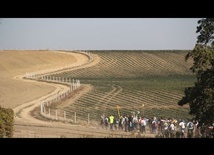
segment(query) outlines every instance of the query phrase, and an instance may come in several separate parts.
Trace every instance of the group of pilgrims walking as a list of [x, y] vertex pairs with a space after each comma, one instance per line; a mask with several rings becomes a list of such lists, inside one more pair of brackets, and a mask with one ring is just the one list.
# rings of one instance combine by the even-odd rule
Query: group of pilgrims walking
[[123, 115], [118, 118], [119, 117], [115, 117], [112, 115], [108, 116], [108, 117], [104, 115], [101, 116], [101, 124], [102, 128], [113, 130], [121, 130], [127, 132], [131, 132], [138, 131], [141, 133], [145, 133], [156, 134], [158, 138], [159, 137], [166, 138], [184, 138], [205, 137], [214, 137], [214, 123], [208, 127], [203, 124], [199, 126], [199, 122], [196, 120], [187, 119], [187, 120], [182, 119], [168, 118], [159, 117], [159, 118], [155, 117], [147, 118], [144, 116], [139, 117], [136, 113], [131, 115]]

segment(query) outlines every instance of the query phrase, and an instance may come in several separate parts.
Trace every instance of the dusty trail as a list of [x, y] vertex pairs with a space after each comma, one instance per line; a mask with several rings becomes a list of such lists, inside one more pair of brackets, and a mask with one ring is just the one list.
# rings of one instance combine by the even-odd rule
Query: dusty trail
[[[93, 137], [106, 137], [109, 135], [109, 131], [100, 131], [94, 132], [94, 127], [90, 126], [84, 127], [86, 126], [68, 124], [60, 122], [46, 121], [40, 120], [33, 117], [30, 113], [32, 110], [39, 106], [42, 101], [49, 97], [56, 94], [58, 92], [63, 92], [68, 91], [69, 87], [59, 84], [42, 82], [43, 85], [48, 85], [54, 87], [53, 91], [39, 98], [21, 105], [14, 108], [13, 108], [15, 115], [15, 125], [14, 138], [19, 137], [32, 137], [51, 138], [51, 137], [55, 138], [64, 137], [62, 136], [69, 137], [83, 137], [87, 135]], [[67, 70], [65, 71], [72, 70], [79, 68], [89, 67], [97, 64], [100, 60], [95, 54], [94, 59], [92, 62], [88, 63], [88, 59], [85, 55], [86, 59], [81, 56], [77, 54], [75, 55], [76, 61], [73, 65], [73, 68], [70, 64], [70, 69], [65, 69]], [[65, 106], [74, 102], [84, 94], [93, 89], [91, 85], [83, 85], [83, 89], [71, 99], [67, 101], [67, 104], [61, 106]], [[42, 83], [40, 82], [31, 80], [27, 80], [23, 79], [23, 75], [18, 75], [20, 76], [15, 76], [14, 79], [19, 80], [25, 82]], [[116, 134], [116, 136], [120, 136], [120, 134]], [[59, 71], [62, 72], [64, 71]]]
[[[61, 72], [94, 66], [101, 60], [97, 55], [93, 55], [93, 61], [89, 61], [89, 57], [83, 54], [77, 53], [61, 52], [57, 51], [53, 52], [41, 51], [34, 51], [30, 52], [24, 51], [4, 51], [0, 53], [0, 62], [1, 60], [0, 68], [1, 74], [0, 79], [0, 105], [4, 107], [8, 107], [13, 108], [15, 114], [14, 131], [14, 138], [58, 138], [62, 137], [79, 138], [86, 138], [91, 137], [95, 138], [104, 137], [127, 137], [131, 134], [123, 131], [112, 131], [103, 129], [99, 126], [95, 126], [87, 125], [84, 126], [80, 125], [76, 125], [69, 123], [65, 123], [53, 121], [44, 121], [33, 117], [30, 113], [32, 110], [39, 106], [42, 101], [58, 92], [63, 92], [67, 91], [68, 87], [62, 84], [42, 82], [31, 80], [22, 79], [26, 72], [35, 72], [48, 69], [49, 68], [57, 68], [70, 65], [64, 70], [59, 70]], [[62, 107], [73, 103], [85, 93], [86, 93], [94, 88], [90, 85], [82, 85], [83, 89], [76, 94], [70, 99], [65, 101], [65, 104], [62, 104]], [[39, 57], [40, 53], [43, 56]], [[153, 137], [154, 135], [147, 134]], [[9, 58], [9, 64], [7, 58]]]

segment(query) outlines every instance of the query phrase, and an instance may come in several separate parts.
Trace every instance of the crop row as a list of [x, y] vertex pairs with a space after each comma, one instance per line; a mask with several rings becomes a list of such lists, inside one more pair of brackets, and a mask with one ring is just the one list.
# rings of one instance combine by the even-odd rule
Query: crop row
[[[149, 117], [158, 116], [180, 118], [191, 116], [188, 113], [189, 108], [177, 106], [177, 102], [182, 98], [184, 87], [193, 85], [192, 75], [189, 70], [190, 62], [184, 62], [185, 52], [141, 52], [137, 51], [131, 52], [121, 52], [117, 51], [107, 52], [98, 52], [94, 51], [90, 52], [99, 56], [101, 60], [97, 65], [90, 67], [51, 75], [57, 77], [76, 78], [80, 79], [82, 84], [92, 84], [94, 89], [80, 97], [75, 103], [63, 109], [64, 110], [71, 113], [77, 112], [77, 118], [86, 119], [88, 113], [90, 114], [90, 118], [98, 121], [102, 114], [108, 115], [112, 114], [117, 116], [116, 106], [119, 106], [121, 114], [125, 114], [129, 115], [132, 112], [140, 111], [142, 115]], [[141, 107], [143, 103], [145, 106]]]

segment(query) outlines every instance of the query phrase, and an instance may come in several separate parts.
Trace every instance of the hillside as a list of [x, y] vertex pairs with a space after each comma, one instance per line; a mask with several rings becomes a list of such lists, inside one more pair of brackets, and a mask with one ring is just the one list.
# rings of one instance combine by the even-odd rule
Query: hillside
[[[185, 87], [193, 85], [195, 78], [189, 69], [193, 62], [189, 61], [185, 62], [185, 56], [188, 51], [89, 51], [93, 54], [95, 54], [102, 60], [96, 65], [91, 67], [78, 69], [57, 74], [53, 74], [54, 77], [61, 77], [76, 78], [80, 79], [81, 83], [92, 85], [93, 89], [74, 102], [67, 100], [62, 106], [58, 106], [58, 108], [69, 113], [71, 118], [73, 117], [73, 113], [76, 112], [78, 119], [84, 121], [89, 113], [92, 120], [99, 121], [101, 114], [109, 115], [112, 114], [117, 117], [116, 105], [120, 106], [120, 111], [122, 115], [140, 111], [141, 115], [145, 115], [147, 117], [159, 116], [175, 118], [181, 117], [185, 119], [190, 117], [188, 113], [188, 106], [181, 107], [176, 104], [183, 97], [183, 91]], [[143, 103], [145, 106], [141, 107]], [[64, 104], [67, 105], [65, 108]]]
[[[36, 99], [50, 93], [56, 88], [49, 84], [40, 83], [36, 83], [33, 81], [23, 81], [16, 77], [23, 76], [27, 72], [33, 72], [48, 69], [66, 66], [73, 64], [78, 62], [77, 58], [73, 54], [64, 52], [50, 51], [0, 51], [0, 73], [1, 71], [0, 78], [0, 106], [6, 107], [13, 108], [17, 106]], [[82, 62], [86, 61], [87, 57], [80, 55], [82, 54], [77, 54], [80, 58]]]
[[[192, 74], [189, 69], [192, 64], [191, 60], [185, 63], [184, 58], [188, 51], [90, 51], [94, 59], [91, 63], [87, 63], [89, 58], [79, 53], [56, 51], [1, 51], [0, 63], [0, 69], [1, 73], [0, 80], [0, 105], [4, 107], [9, 107], [14, 109], [16, 115], [15, 120], [15, 132], [14, 137], [59, 137], [63, 136], [70, 137], [132, 137], [132, 133], [127, 133], [120, 131], [112, 131], [101, 129], [99, 123], [101, 114], [117, 116], [116, 106], [120, 106], [120, 113], [129, 115], [133, 112], [140, 111], [140, 115], [144, 115], [149, 118], [155, 116], [182, 118], [188, 118], [188, 106], [181, 107], [177, 106], [177, 102], [181, 99], [185, 87], [193, 85], [195, 78]], [[57, 109], [59, 115], [63, 115], [65, 110], [67, 118], [73, 120], [75, 112], [77, 117], [77, 124], [64, 123], [51, 120], [38, 120], [39, 116], [39, 107], [41, 100], [57, 92], [67, 89], [64, 85], [22, 79], [25, 73], [62, 67], [70, 65], [68, 69], [52, 74], [51, 77], [65, 77], [73, 79], [79, 79], [82, 85], [81, 89], [74, 93], [67, 99], [60, 102], [54, 107], [50, 107], [53, 113]], [[37, 106], [36, 115], [30, 116], [31, 111]], [[90, 125], [87, 124], [87, 117], [90, 116]], [[155, 135], [147, 134], [147, 137], [154, 137]]]

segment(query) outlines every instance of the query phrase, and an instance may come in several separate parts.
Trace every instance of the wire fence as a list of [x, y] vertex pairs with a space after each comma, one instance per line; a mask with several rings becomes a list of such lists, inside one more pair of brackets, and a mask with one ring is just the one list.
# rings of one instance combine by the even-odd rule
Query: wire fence
[[[73, 113], [64, 111], [60, 109], [54, 108], [53, 107], [54, 104], [64, 100], [64, 99], [68, 98], [70, 93], [77, 89], [81, 86], [80, 81], [81, 80], [77, 79], [62, 77], [54, 77], [50, 76], [50, 74], [55, 72], [60, 71], [74, 67], [72, 65], [68, 65], [63, 67], [51, 69], [42, 70], [37, 72], [33, 72], [27, 73], [24, 76], [25, 79], [35, 80], [40, 81], [47, 82], [51, 82], [66, 85], [68, 89], [60, 91], [50, 96], [41, 102], [40, 107], [40, 114], [44, 117], [48, 119], [59, 121], [69, 122], [74, 123], [79, 123], [79, 121], [76, 112]], [[81, 53], [86, 55], [89, 59], [87, 63], [89, 63], [93, 60], [93, 56], [89, 53], [91, 52], [83, 51], [69, 51], [72, 52]], [[88, 119], [84, 120], [81, 120], [82, 124], [84, 122], [88, 124], [90, 123], [90, 114], [87, 114], [86, 118]]]

